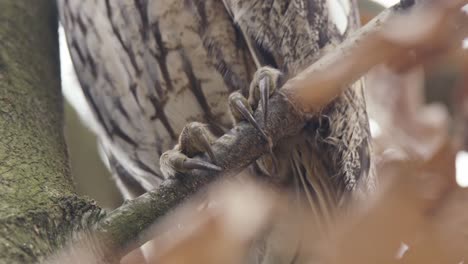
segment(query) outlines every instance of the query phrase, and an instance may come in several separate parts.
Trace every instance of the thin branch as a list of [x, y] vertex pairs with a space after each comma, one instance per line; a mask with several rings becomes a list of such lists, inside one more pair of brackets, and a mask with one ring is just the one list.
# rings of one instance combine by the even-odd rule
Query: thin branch
[[[354, 81], [364, 75], [369, 69], [378, 64], [391, 63], [398, 57], [400, 66], [411, 67], [422, 61], [408, 55], [413, 51], [420, 51], [427, 55], [431, 53], [436, 54], [447, 50], [459, 37], [454, 30], [458, 9], [467, 0], [457, 0], [425, 6], [419, 9], [415, 8], [403, 17], [389, 20], [401, 8], [395, 7], [384, 12], [344, 42], [330, 50], [322, 58], [285, 84], [281, 90], [272, 97], [270, 111], [263, 129], [272, 137], [273, 144], [284, 138], [299, 133], [310, 116], [330, 102]], [[214, 143], [213, 151], [224, 171], [219, 173], [196, 170], [167, 180], [154, 190], [126, 203], [109, 214], [96, 228], [96, 235], [104, 239], [109, 257], [114, 259], [116, 252], [123, 254], [147, 241], [143, 231], [199, 190], [215, 180], [230, 175], [234, 175], [253, 162], [269, 150], [268, 144], [250, 124], [240, 123]], [[424, 28], [419, 27], [419, 23], [426, 24], [427, 14], [431, 15], [433, 23]], [[406, 27], [395, 30], [394, 26], [403, 22]], [[412, 39], [407, 36], [407, 27], [411, 29]], [[256, 119], [262, 121], [260, 113], [255, 113]], [[199, 158], [207, 160], [206, 155]]]
[[342, 93], [346, 86], [366, 74], [373, 66], [385, 63], [399, 70], [405, 70], [420, 64], [424, 61], [454, 48], [461, 49], [461, 41], [466, 35], [467, 27], [460, 27], [460, 25], [467, 25], [467, 17], [459, 10], [468, 0], [455, 0], [451, 1], [441, 1], [422, 7], [416, 6], [411, 10], [402, 10], [397, 6], [384, 11], [362, 28], [320, 59], [297, 76], [286, 83], [282, 89], [294, 103], [300, 103], [303, 112], [315, 112]]

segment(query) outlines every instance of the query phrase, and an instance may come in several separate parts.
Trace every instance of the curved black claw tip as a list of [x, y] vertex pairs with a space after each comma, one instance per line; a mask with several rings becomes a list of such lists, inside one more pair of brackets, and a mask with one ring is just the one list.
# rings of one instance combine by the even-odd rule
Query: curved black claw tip
[[206, 162], [202, 160], [187, 158], [189, 159], [185, 159], [182, 165], [185, 170], [191, 170], [195, 169], [213, 171], [222, 171], [222, 168], [213, 164]]
[[263, 115], [263, 122], [265, 125], [267, 116], [268, 111], [268, 107], [270, 92], [270, 79], [268, 76], [264, 76], [264, 77], [260, 79], [259, 84], [260, 98], [260, 102], [262, 107]]
[[203, 147], [205, 151], [208, 155], [210, 158], [212, 163], [216, 163], [216, 161], [214, 153], [210, 143], [206, 135], [203, 135], [203, 139], [202, 141]]
[[235, 103], [236, 110], [238, 110], [244, 118], [258, 130], [261, 134], [264, 139], [268, 142], [270, 142], [270, 140], [269, 138], [263, 130], [262, 130], [250, 111], [247, 108], [240, 100], [237, 100], [233, 103]]

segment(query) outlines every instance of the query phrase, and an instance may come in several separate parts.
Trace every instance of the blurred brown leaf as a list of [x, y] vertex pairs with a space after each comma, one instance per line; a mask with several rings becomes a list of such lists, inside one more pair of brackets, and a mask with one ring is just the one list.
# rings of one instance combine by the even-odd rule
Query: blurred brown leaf
[[182, 209], [182, 212], [171, 215], [166, 224], [176, 225], [180, 228], [172, 229], [171, 234], [163, 239], [157, 239], [148, 263], [172, 264], [193, 263], [244, 263], [249, 247], [256, 235], [265, 228], [274, 209], [274, 192], [249, 180], [243, 180], [239, 182], [232, 182], [219, 184], [209, 193], [208, 197], [204, 197], [202, 204], [193, 201]]

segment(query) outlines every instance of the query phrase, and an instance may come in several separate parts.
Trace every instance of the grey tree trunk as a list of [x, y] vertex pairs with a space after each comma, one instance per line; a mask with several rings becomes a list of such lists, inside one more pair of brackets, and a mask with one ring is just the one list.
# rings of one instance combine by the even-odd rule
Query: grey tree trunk
[[64, 243], [73, 230], [79, 229], [84, 225], [95, 222], [101, 216], [101, 210], [90, 201], [79, 197], [75, 194], [73, 182], [70, 175], [67, 152], [63, 134], [63, 114], [62, 97], [60, 91], [60, 81], [56, 7], [53, 0], [20, 1], [16, 0], [0, 0], [0, 263], [32, 263], [38, 261]]

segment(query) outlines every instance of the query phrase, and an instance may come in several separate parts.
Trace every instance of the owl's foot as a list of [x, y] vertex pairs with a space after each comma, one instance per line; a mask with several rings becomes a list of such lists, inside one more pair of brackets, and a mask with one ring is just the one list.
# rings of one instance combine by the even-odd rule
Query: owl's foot
[[276, 90], [281, 73], [276, 69], [269, 67], [261, 67], [255, 74], [250, 86], [249, 97], [247, 100], [241, 93], [237, 92], [232, 93], [229, 98], [229, 104], [231, 113], [235, 123], [242, 121], [247, 121], [256, 128], [264, 139], [271, 145], [270, 137], [266, 134], [254, 117], [253, 112], [259, 109], [262, 111], [262, 123], [265, 124], [266, 119], [268, 112], [269, 99], [271, 95], [273, 95]]
[[[215, 140], [215, 138], [208, 129], [207, 125], [197, 122], [192, 122], [185, 126], [179, 137], [179, 143], [171, 150], [165, 152], [161, 155], [160, 162], [161, 170], [165, 177], [174, 177], [179, 172], [184, 173], [194, 169], [217, 171], [222, 171], [220, 167], [215, 165], [216, 161], [211, 145]], [[207, 153], [212, 163], [193, 158], [196, 154]]]
[[273, 95], [277, 88], [281, 74], [281, 72], [271, 67], [261, 67], [255, 74], [250, 86], [249, 96], [248, 100], [239, 92], [232, 93], [229, 98], [229, 106], [235, 123], [242, 121], [247, 121], [256, 128], [261, 136], [267, 141], [270, 148], [270, 153], [263, 156], [257, 160], [258, 167], [266, 174], [277, 171], [277, 162], [273, 152], [273, 144], [271, 138], [261, 127], [253, 115], [253, 112], [258, 110], [262, 112], [262, 124], [265, 125], [266, 120], [268, 113], [269, 98]]
[[277, 89], [279, 84], [279, 80], [281, 76], [281, 72], [274, 68], [266, 66], [261, 68], [257, 70], [250, 85], [250, 89], [248, 101], [251, 106], [255, 111], [261, 105], [261, 110], [263, 114], [263, 122], [265, 122], [268, 112], [269, 99], [274, 93]]
[[253, 116], [253, 112], [252, 108], [245, 97], [239, 92], [233, 92], [229, 97], [229, 104], [230, 110], [234, 120], [234, 124], [235, 124], [241, 121], [247, 121], [257, 129], [263, 138], [267, 141], [269, 141], [269, 137], [260, 126]]

